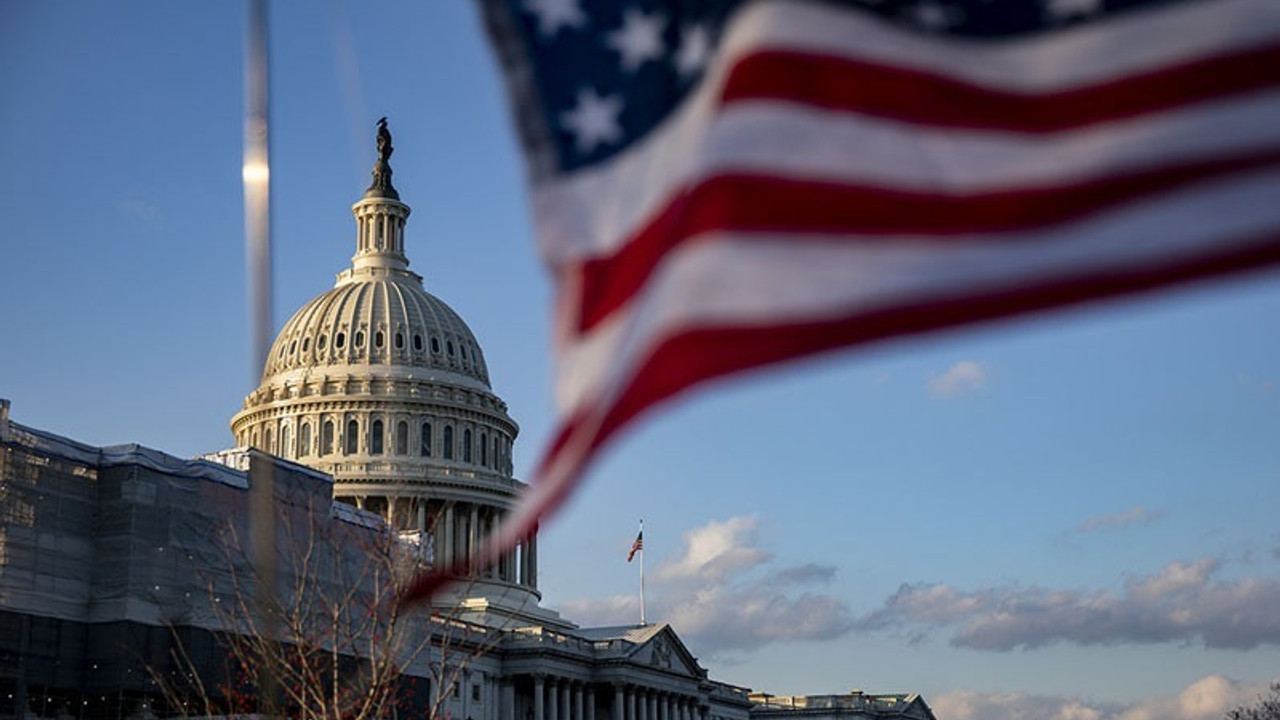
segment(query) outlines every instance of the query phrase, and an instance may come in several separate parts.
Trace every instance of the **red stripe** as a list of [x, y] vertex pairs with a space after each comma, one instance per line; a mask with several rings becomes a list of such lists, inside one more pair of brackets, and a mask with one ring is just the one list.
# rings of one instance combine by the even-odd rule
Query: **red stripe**
[[1040, 94], [1003, 91], [928, 72], [828, 56], [790, 51], [764, 51], [743, 57], [731, 70], [721, 97], [722, 103], [763, 99], [780, 100], [934, 126], [995, 129], [1031, 133], [1053, 132], [1165, 110], [1179, 106], [1280, 85], [1280, 45], [1271, 45], [1213, 57], [1093, 85]]
[[1197, 182], [1280, 164], [1280, 148], [1269, 148], [1243, 155], [1143, 170], [1073, 185], [1014, 189], [966, 196], [889, 190], [879, 187], [799, 181], [768, 176], [728, 175], [713, 177], [677, 198], [614, 255], [586, 261], [577, 267], [578, 284], [561, 283], [562, 288], [578, 288], [577, 315], [569, 324], [583, 334], [631, 301], [667, 254], [700, 234], [716, 231], [778, 232], [821, 235], [820, 242], [866, 242], [859, 234], [931, 236], [944, 243], [948, 236], [1023, 231], [1060, 223]]

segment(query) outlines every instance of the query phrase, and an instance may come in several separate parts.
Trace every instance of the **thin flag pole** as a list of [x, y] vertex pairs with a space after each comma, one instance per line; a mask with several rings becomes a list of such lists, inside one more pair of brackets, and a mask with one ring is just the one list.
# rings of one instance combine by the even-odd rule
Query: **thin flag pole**
[[[251, 382], [258, 377], [265, 365], [271, 335], [272, 289], [270, 214], [270, 174], [268, 108], [268, 10], [266, 0], [248, 0], [245, 43], [245, 110], [243, 175], [251, 348]], [[250, 449], [250, 533], [254, 569], [259, 582], [256, 604], [263, 657], [259, 660], [257, 681], [260, 704], [258, 712], [268, 717], [277, 717], [277, 680], [270, 654], [276, 636], [276, 579], [274, 475], [272, 463], [259, 451]]]
[[647, 624], [646, 619], [645, 582], [643, 536], [643, 519], [639, 520], [639, 537], [640, 547], [639, 551], [640, 557], [640, 624], [643, 626]]

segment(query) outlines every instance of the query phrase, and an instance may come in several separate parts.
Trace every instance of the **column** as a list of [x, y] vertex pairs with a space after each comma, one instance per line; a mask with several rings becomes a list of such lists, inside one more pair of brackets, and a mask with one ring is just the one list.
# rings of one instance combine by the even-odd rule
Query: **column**
[[572, 720], [584, 720], [584, 706], [583, 689], [581, 683], [574, 683], [573, 692], [573, 707]]
[[571, 714], [571, 695], [570, 681], [566, 679], [561, 679], [560, 684], [560, 716], [559, 720], [575, 720]]
[[476, 561], [479, 536], [478, 530], [479, 524], [479, 506], [473, 503], [471, 506], [468, 527], [468, 559], [467, 564], [469, 576], [474, 576], [476, 571]]
[[544, 710], [545, 704], [545, 698], [544, 675], [536, 673], [533, 677], [534, 686], [533, 699], [533, 707], [534, 715], [533, 720], [545, 720]]
[[529, 572], [526, 584], [531, 588], [537, 589], [537, 530], [536, 526], [529, 540], [529, 551], [530, 555], [529, 564]]
[[658, 714], [659, 700], [657, 692], [651, 688], [648, 692], [648, 699], [647, 703], [648, 707], [648, 711], [647, 720], [658, 720]]
[[672, 720], [671, 705], [672, 699], [670, 695], [664, 693], [659, 699], [659, 716], [660, 720]]
[[547, 712], [546, 716], [547, 720], [562, 720], [560, 715], [559, 690], [558, 685], [559, 679], [552, 677], [547, 680]]
[[615, 683], [612, 687], [613, 689], [613, 696], [611, 706], [612, 711], [611, 716], [612, 720], [625, 720], [625, 715], [623, 689], [620, 684]]
[[500, 703], [499, 716], [498, 720], [516, 720], [515, 715], [515, 691], [512, 679], [508, 677], [504, 677], [500, 682]]
[[445, 546], [443, 550], [443, 564], [448, 567], [453, 561], [455, 557], [454, 551], [455, 547], [454, 508], [451, 503], [445, 505], [444, 526], [444, 534]]
[[594, 686], [587, 684], [585, 691], [586, 712], [583, 720], [595, 720], [595, 699]]
[[637, 701], [635, 689], [628, 685], [625, 690], [626, 696], [626, 716], [625, 720], [638, 720], [637, 713]]

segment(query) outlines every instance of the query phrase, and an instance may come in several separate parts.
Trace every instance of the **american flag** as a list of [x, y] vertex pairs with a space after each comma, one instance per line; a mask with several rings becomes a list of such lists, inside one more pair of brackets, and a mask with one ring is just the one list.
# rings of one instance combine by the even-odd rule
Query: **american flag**
[[507, 84], [529, 171], [537, 238], [556, 283], [556, 394], [562, 421], [525, 502], [508, 525], [510, 542], [563, 499], [598, 449], [640, 413], [706, 380], [834, 348], [1119, 294], [1276, 263], [1280, 250], [1280, 0], [478, 0]]
[[628, 553], [627, 558], [628, 563], [632, 562], [637, 552], [643, 551], [643, 530], [641, 530], [632, 544]]

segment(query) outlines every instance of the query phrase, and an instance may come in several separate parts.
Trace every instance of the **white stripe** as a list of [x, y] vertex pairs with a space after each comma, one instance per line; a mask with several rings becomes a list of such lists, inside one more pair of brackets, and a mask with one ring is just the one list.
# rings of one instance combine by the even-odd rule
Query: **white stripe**
[[557, 361], [557, 404], [565, 417], [587, 402], [599, 402], [622, 389], [660, 339], [696, 327], [767, 325], [833, 318], [877, 309], [1079, 275], [1091, 271], [1137, 268], [1222, 245], [1224, 238], [1248, 238], [1280, 231], [1280, 171], [1270, 170], [1230, 179], [1208, 188], [1193, 188], [1123, 207], [1057, 229], [1023, 236], [955, 238], [946, 241], [867, 238], [867, 242], [797, 242], [793, 236], [735, 238], [732, 234], [710, 236], [671, 253], [640, 297], [588, 334], [562, 346]]
[[[700, 87], [660, 129], [611, 162], [535, 187], [532, 194], [537, 233], [545, 260], [555, 266], [609, 254], [684, 187], [717, 169], [733, 167], [737, 156], [765, 169], [776, 158], [784, 170], [801, 173], [806, 161], [828, 166], [839, 162], [890, 173], [897, 170], [920, 178], [955, 170], [972, 155], [983, 156], [1003, 137], [1009, 144], [1004, 177], [1017, 180], [1016, 163], [1036, 162], [1024, 171], [1033, 177], [1071, 153], [1117, 147], [1106, 129], [1114, 127], [1125, 144], [1133, 144], [1144, 123], [1153, 123], [1159, 138], [1204, 148], [1223, 138], [1216, 126], [1194, 127], [1194, 121], [1217, 122], [1227, 106], [1179, 112], [1183, 120], [1166, 120], [1164, 114], [1095, 126], [1077, 133], [1084, 148], [1070, 147], [1071, 134], [1039, 138], [1016, 135], [936, 130], [830, 112], [823, 127], [811, 127], [824, 113], [788, 103], [747, 103], [725, 110], [722, 122], [716, 101], [734, 54], [719, 55]], [[902, 31], [857, 13], [803, 3], [764, 3], [742, 15], [726, 42], [740, 53], [757, 34], [780, 47], [812, 36], [824, 52], [839, 39], [846, 54], [864, 52], [876, 60], [914, 66], [930, 62], [929, 70], [1019, 88], [1043, 75], [1051, 89], [1064, 89], [1066, 80], [1095, 80], [1103, 58], [1116, 57], [1112, 69], [1118, 73], [1146, 67], [1156, 58], [1164, 62], [1185, 61], [1224, 50], [1235, 50], [1280, 35], [1280, 3], [1273, 0], [1222, 0], [1175, 5], [1162, 12], [1137, 13], [1130, 19], [1010, 44], [949, 44]], [[747, 124], [764, 121], [763, 113], [777, 117], [769, 131], [782, 134], [771, 143], [818, 140], [815, 132], [837, 130], [839, 141], [829, 140], [807, 155], [791, 156], [733, 138]], [[1229, 118], [1265, 135], [1273, 129], [1276, 100], [1250, 99], [1242, 103], [1260, 116]], [[1062, 71], [1038, 66], [1043, 52], [1059, 67], [1085, 67], [1082, 77], [1064, 77]], [[1120, 153], [1143, 152], [1147, 159], [1169, 150], [1144, 141]], [[1190, 33], [1164, 34], [1170, 24], [1181, 27], [1193, 21], [1207, 24]], [[1038, 162], [1032, 156], [1041, 147], [1065, 149]], [[862, 160], [877, 151], [881, 153], [874, 164]], [[1004, 68], [989, 78], [984, 75], [994, 67]], [[786, 10], [786, 23], [774, 16]], [[858, 134], [872, 132], [869, 141]], [[1252, 21], [1239, 27], [1241, 17]]]
[[[862, 184], [902, 190], [963, 194], [1077, 182], [1149, 167], [1280, 146], [1280, 91], [1203, 104], [1149, 118], [1133, 118], [1045, 138], [1011, 133], [943, 131], [794, 105], [760, 102], [737, 104], [718, 118], [687, 181], [691, 186], [722, 173], [745, 172], [824, 182]], [[598, 240], [590, 255], [612, 253], [669, 202], [662, 187], [650, 181], [635, 189], [598, 184], [559, 198], [560, 209], [546, 218], [540, 232], [562, 241], [584, 224], [597, 224], [588, 234]], [[607, 216], [598, 215], [601, 205], [585, 196], [627, 197], [631, 202], [614, 206], [615, 212]]]

